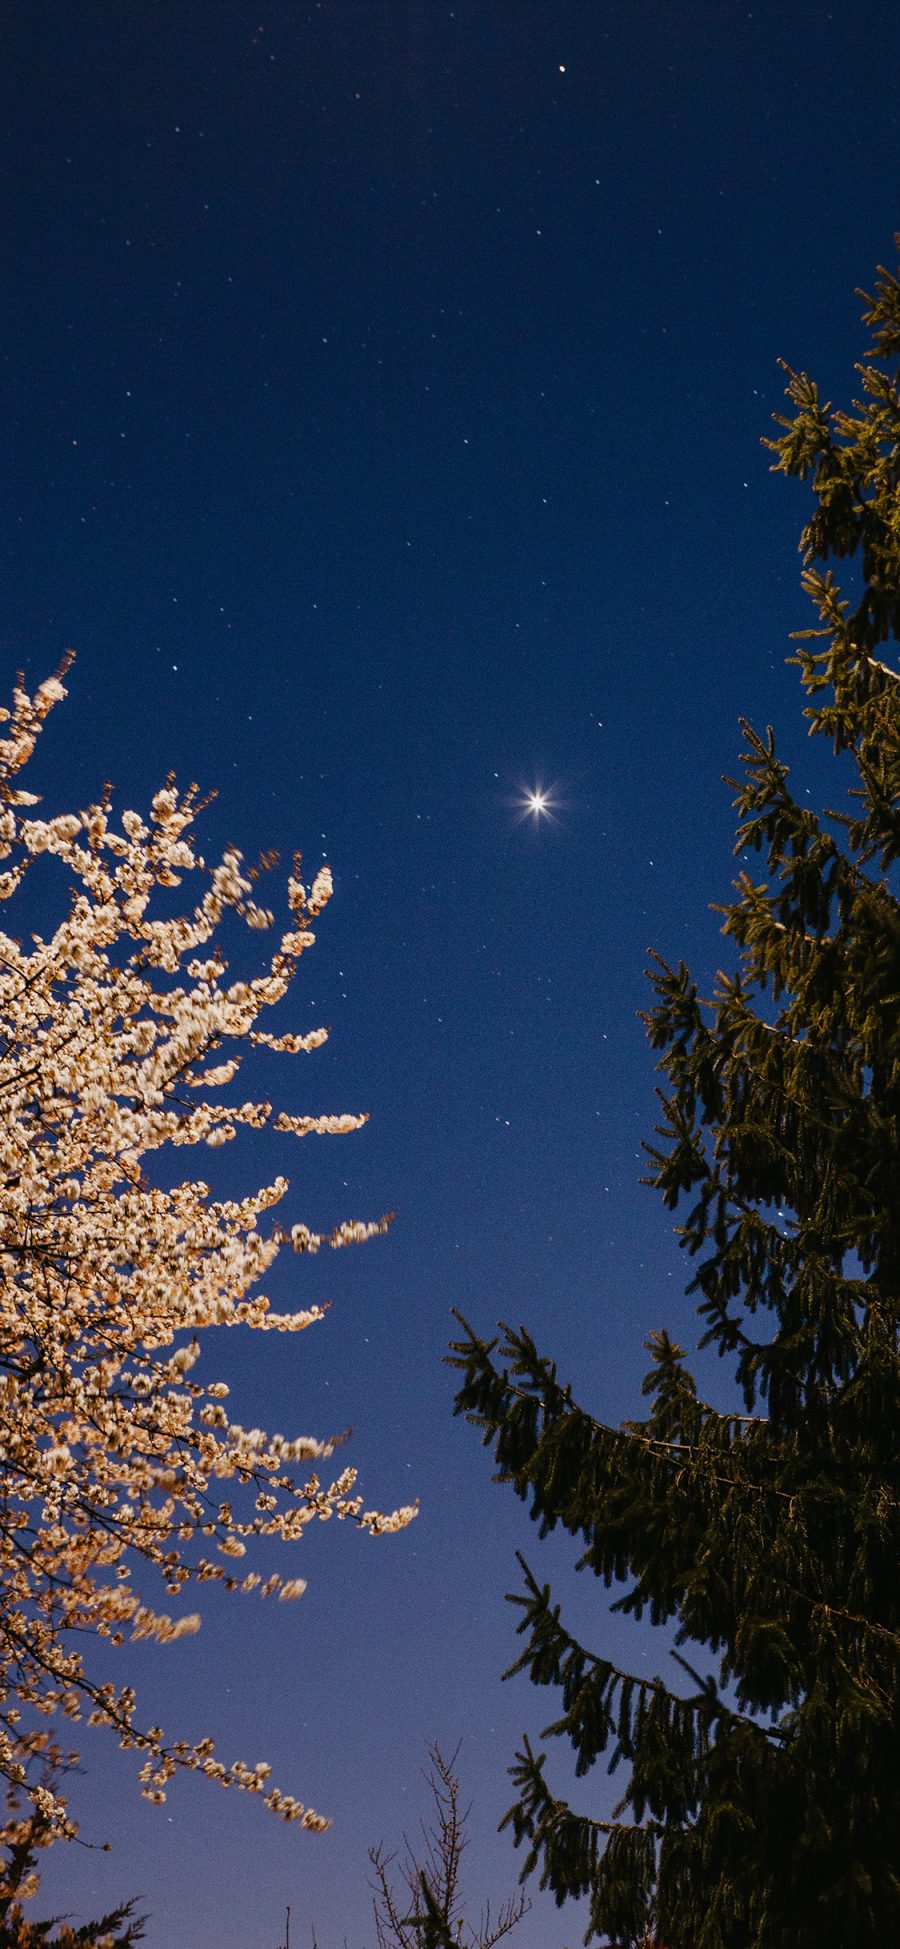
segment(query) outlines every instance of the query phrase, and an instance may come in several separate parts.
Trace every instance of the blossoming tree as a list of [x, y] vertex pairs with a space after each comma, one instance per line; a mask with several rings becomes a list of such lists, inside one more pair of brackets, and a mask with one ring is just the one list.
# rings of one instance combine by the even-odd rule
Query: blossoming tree
[[[209, 1739], [193, 1745], [138, 1722], [133, 1687], [112, 1684], [91, 1669], [91, 1640], [171, 1640], [198, 1629], [198, 1614], [159, 1608], [208, 1580], [261, 1596], [297, 1597], [304, 1582], [237, 1568], [255, 1538], [297, 1542], [310, 1522], [335, 1516], [376, 1535], [404, 1528], [416, 1510], [364, 1510], [351, 1468], [325, 1483], [314, 1466], [332, 1455], [336, 1441], [263, 1433], [230, 1419], [225, 1383], [194, 1379], [201, 1329], [242, 1325], [262, 1332], [296, 1333], [321, 1318], [323, 1308], [276, 1313], [258, 1286], [283, 1248], [306, 1253], [368, 1239], [390, 1221], [339, 1223], [328, 1236], [264, 1220], [288, 1190], [281, 1176], [237, 1201], [216, 1198], [199, 1174], [167, 1185], [153, 1152], [225, 1144], [244, 1126], [297, 1136], [353, 1132], [365, 1117], [276, 1115], [268, 1101], [225, 1101], [245, 1053], [263, 1050], [284, 1056], [313, 1051], [328, 1033], [267, 1032], [260, 1022], [285, 995], [332, 888], [327, 866], [305, 888], [297, 859], [287, 887], [289, 922], [260, 974], [229, 980], [222, 939], [235, 920], [266, 931], [275, 921], [253, 898], [256, 879], [233, 848], [210, 868], [194, 848], [197, 788], [179, 794], [170, 778], [144, 818], [129, 810], [114, 819], [109, 794], [83, 811], [40, 820], [18, 780], [50, 708], [64, 696], [65, 665], [30, 696], [20, 678], [0, 736], [0, 901], [12, 899], [39, 855], [56, 855], [71, 886], [67, 910], [49, 939], [0, 932], [0, 1176], [0, 1773], [58, 1834], [75, 1830], [55, 1782], [62, 1754], [48, 1719], [108, 1725], [139, 1756], [143, 1794], [159, 1802], [175, 1770], [187, 1768], [262, 1795], [270, 1809], [315, 1831], [329, 1823], [268, 1781], [268, 1767], [220, 1762]], [[194, 887], [176, 918], [159, 914], [159, 889]]]

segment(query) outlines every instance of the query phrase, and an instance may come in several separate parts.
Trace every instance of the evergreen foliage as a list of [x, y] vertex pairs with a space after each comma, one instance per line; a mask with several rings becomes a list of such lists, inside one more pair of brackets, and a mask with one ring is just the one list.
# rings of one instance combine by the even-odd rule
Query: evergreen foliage
[[0, 1829], [0, 1949], [135, 1949], [144, 1939], [144, 1918], [136, 1914], [135, 1900], [125, 1902], [102, 1917], [79, 1925], [62, 1916], [36, 1921], [25, 1913], [37, 1894], [40, 1882], [39, 1856], [54, 1840], [53, 1818], [38, 1805], [23, 1813], [20, 1790], [14, 1787], [7, 1791], [7, 1819]]
[[[900, 679], [893, 665], [900, 632], [900, 391], [890, 369], [900, 354], [900, 282], [883, 269], [864, 315], [874, 345], [858, 370], [864, 399], [847, 413], [822, 403], [811, 379], [789, 371], [790, 413], [771, 442], [776, 470], [811, 481], [816, 507], [802, 535], [804, 578], [818, 621], [795, 640], [810, 734], [831, 742], [839, 778], [854, 773], [847, 809], [817, 813], [794, 796], [773, 736], [745, 724], [736, 851], [762, 855], [765, 878], [740, 873], [723, 924], [737, 963], [704, 1002], [687, 967], [654, 962], [647, 1028], [666, 1080], [650, 1181], [680, 1218], [703, 1334], [734, 1371], [736, 1413], [720, 1413], [702, 1399], [681, 1349], [662, 1331], [649, 1340], [648, 1417], [614, 1429], [590, 1417], [523, 1329], [487, 1343], [466, 1327], [451, 1356], [462, 1373], [456, 1408], [474, 1420], [543, 1535], [559, 1525], [580, 1541], [578, 1567], [624, 1589], [616, 1608], [673, 1628], [679, 1677], [672, 1684], [622, 1670], [569, 1636], [550, 1591], [523, 1565], [518, 1669], [560, 1693], [559, 1715], [545, 1733], [569, 1741], [582, 1776], [603, 1756], [628, 1779], [613, 1819], [593, 1820], [553, 1794], [544, 1754], [526, 1743], [511, 1770], [517, 1794], [506, 1820], [555, 1898], [589, 1897], [591, 1935], [623, 1949], [651, 1938], [671, 1949], [874, 1949], [900, 1941], [900, 1767], [898, 1761], [900, 1410], [900, 920]], [[842, 592], [830, 563], [848, 561]]]

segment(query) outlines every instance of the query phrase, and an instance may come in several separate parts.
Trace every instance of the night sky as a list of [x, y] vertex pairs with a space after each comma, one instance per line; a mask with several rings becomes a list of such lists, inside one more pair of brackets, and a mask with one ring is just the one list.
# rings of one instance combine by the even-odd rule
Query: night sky
[[[654, 1065], [638, 1018], [649, 946], [710, 974], [720, 950], [709, 903], [728, 894], [738, 715], [778, 724], [782, 748], [815, 793], [821, 762], [806, 747], [787, 633], [808, 621], [795, 555], [805, 490], [772, 474], [760, 441], [783, 397], [777, 358], [810, 370], [845, 404], [865, 342], [858, 299], [900, 224], [898, 28], [893, 4], [610, 0], [181, 0], [8, 0], [3, 9], [4, 694], [19, 665], [36, 684], [72, 644], [78, 657], [32, 770], [49, 812], [86, 804], [109, 777], [121, 803], [142, 807], [170, 769], [219, 793], [205, 816], [204, 850], [302, 847], [309, 872], [327, 855], [337, 887], [294, 995], [299, 1026], [332, 1025], [328, 1047], [270, 1080], [289, 1110], [371, 1112], [366, 1129], [342, 1140], [247, 1139], [211, 1166], [228, 1192], [291, 1174], [285, 1217], [317, 1227], [397, 1211], [391, 1233], [360, 1251], [279, 1265], [278, 1301], [334, 1300], [327, 1320], [297, 1341], [234, 1335], [209, 1353], [245, 1423], [323, 1434], [348, 1424], [367, 1505], [422, 1500], [416, 1526], [379, 1543], [333, 1524], [307, 1536], [284, 1572], [310, 1581], [294, 1607], [209, 1596], [199, 1638], [131, 1655], [144, 1720], [273, 1767], [278, 1782], [335, 1819], [321, 1840], [280, 1825], [244, 1796], [177, 1780], [162, 1810], [140, 1801], [131, 1761], [98, 1734], [76, 1793], [84, 1838], [114, 1851], [55, 1850], [38, 1907], [88, 1914], [136, 1892], [150, 1913], [149, 1949], [276, 1949], [290, 1902], [293, 1946], [371, 1943], [366, 1848], [416, 1827], [427, 1741], [455, 1748], [473, 1809], [472, 1901], [509, 1892], [521, 1863], [495, 1825], [512, 1795], [505, 1771], [523, 1731], [539, 1732], [556, 1701], [499, 1675], [514, 1656], [515, 1548], [569, 1591], [573, 1626], [638, 1669], [667, 1671], [667, 1648], [606, 1619], [603, 1594], [566, 1578], [567, 1550], [541, 1545], [471, 1431], [452, 1417], [453, 1377], [442, 1362], [457, 1305], [478, 1328], [523, 1319], [593, 1411], [616, 1421], [639, 1411], [646, 1333], [664, 1323], [691, 1345], [695, 1325], [669, 1215], [638, 1181], [654, 1115]], [[536, 1893], [522, 1948], [559, 1949], [582, 1932]], [[618, 1796], [606, 1779], [579, 1784], [579, 1803], [604, 1812]], [[522, 796], [542, 786], [554, 817], [523, 816]]]

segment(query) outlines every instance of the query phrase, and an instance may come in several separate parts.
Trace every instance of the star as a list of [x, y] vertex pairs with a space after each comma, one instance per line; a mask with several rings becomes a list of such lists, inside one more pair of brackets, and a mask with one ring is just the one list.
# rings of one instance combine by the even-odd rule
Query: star
[[554, 825], [559, 823], [558, 815], [563, 803], [558, 794], [556, 787], [537, 780], [532, 786], [520, 785], [519, 792], [507, 802], [515, 813], [516, 823], [531, 821], [536, 828], [545, 824]]

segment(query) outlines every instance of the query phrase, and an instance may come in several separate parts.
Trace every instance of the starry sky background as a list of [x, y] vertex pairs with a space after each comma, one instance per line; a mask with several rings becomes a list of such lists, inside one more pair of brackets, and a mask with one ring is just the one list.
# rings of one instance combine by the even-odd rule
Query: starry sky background
[[[637, 1018], [649, 945], [710, 975], [732, 867], [729, 792], [741, 713], [772, 720], [811, 792], [822, 762], [806, 746], [786, 637], [807, 620], [795, 553], [807, 495], [772, 474], [760, 441], [781, 401], [780, 355], [846, 403], [865, 343], [854, 287], [869, 285], [899, 222], [897, 25], [892, 5], [781, 0], [391, 0], [182, 0], [32, 0], [2, 9], [4, 568], [2, 666], [39, 682], [71, 643], [78, 658], [33, 770], [50, 810], [85, 804], [108, 776], [121, 802], [142, 806], [170, 769], [220, 794], [205, 816], [205, 847], [302, 848], [310, 871], [327, 854], [337, 889], [295, 993], [295, 1020], [332, 1025], [329, 1047], [270, 1078], [287, 1109], [372, 1112], [364, 1132], [337, 1141], [257, 1139], [216, 1158], [223, 1190], [291, 1174], [290, 1216], [316, 1227], [396, 1209], [391, 1235], [358, 1251], [284, 1265], [279, 1301], [334, 1300], [327, 1322], [296, 1341], [232, 1337], [209, 1353], [245, 1423], [320, 1434], [349, 1423], [367, 1504], [422, 1499], [416, 1528], [378, 1544], [333, 1524], [307, 1537], [287, 1571], [310, 1579], [299, 1606], [207, 1599], [201, 1636], [133, 1659], [145, 1718], [273, 1767], [277, 1781], [335, 1817], [323, 1840], [280, 1826], [244, 1797], [181, 1781], [160, 1811], [138, 1799], [130, 1761], [96, 1737], [78, 1793], [83, 1835], [114, 1853], [74, 1849], [50, 1859], [42, 1903], [88, 1914], [133, 1891], [151, 1912], [150, 1949], [276, 1949], [290, 1902], [293, 1944], [370, 1943], [367, 1845], [397, 1842], [426, 1810], [420, 1772], [430, 1738], [454, 1749], [474, 1808], [469, 1887], [496, 1900], [512, 1887], [520, 1864], [496, 1824], [510, 1797], [505, 1770], [523, 1730], [539, 1731], [554, 1702], [499, 1674], [511, 1660], [516, 1547], [562, 1579], [574, 1627], [642, 1670], [666, 1669], [666, 1648], [606, 1620], [604, 1599], [566, 1579], [566, 1549], [540, 1545], [470, 1430], [451, 1418], [453, 1378], [442, 1364], [455, 1304], [485, 1331], [500, 1317], [526, 1321], [593, 1411], [616, 1420], [638, 1411], [646, 1332], [663, 1323], [690, 1342], [694, 1321], [669, 1217], [637, 1179], [654, 1112], [654, 1065]], [[521, 1941], [545, 1949], [579, 1939], [579, 1918], [537, 1899]], [[556, 821], [522, 820], [516, 799], [539, 783], [555, 791]], [[577, 1792], [598, 1813], [616, 1797], [606, 1778]]]

